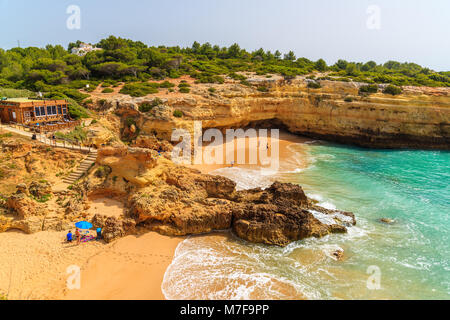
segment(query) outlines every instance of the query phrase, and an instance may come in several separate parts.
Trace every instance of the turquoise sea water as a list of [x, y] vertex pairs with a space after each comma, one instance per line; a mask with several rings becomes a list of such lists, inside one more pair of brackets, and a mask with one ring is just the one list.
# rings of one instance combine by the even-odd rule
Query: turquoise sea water
[[[163, 285], [167, 298], [244, 299], [255, 298], [266, 299], [291, 298], [336, 299], [450, 299], [450, 153], [442, 151], [406, 151], [370, 150], [323, 143], [315, 143], [307, 145], [307, 151], [310, 162], [308, 169], [283, 171], [276, 179], [300, 184], [309, 196], [318, 200], [322, 206], [354, 212], [357, 218], [357, 226], [350, 228], [347, 235], [332, 235], [319, 239], [307, 239], [293, 243], [284, 249], [247, 243], [228, 233], [220, 233], [207, 237], [192, 237], [179, 246], [174, 261], [167, 271]], [[243, 168], [241, 172], [219, 172], [237, 181], [242, 178], [260, 183], [262, 177]], [[344, 249], [344, 261], [336, 261], [331, 253], [337, 249]], [[389, 218], [396, 221], [390, 225], [379, 222], [379, 218]], [[378, 290], [368, 284], [373, 278], [376, 269], [375, 283], [380, 283]]]

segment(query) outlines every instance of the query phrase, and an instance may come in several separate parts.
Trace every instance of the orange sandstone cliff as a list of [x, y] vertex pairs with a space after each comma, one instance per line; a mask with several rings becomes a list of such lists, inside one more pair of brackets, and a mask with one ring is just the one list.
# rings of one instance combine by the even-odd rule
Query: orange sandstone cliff
[[[252, 88], [235, 83], [227, 83], [223, 85], [194, 85], [190, 95], [161, 96], [163, 103], [146, 113], [138, 112], [139, 104], [153, 101], [154, 97], [134, 98], [123, 96], [109, 99], [104, 107], [122, 117], [123, 121], [133, 119], [141, 137], [154, 135], [169, 140], [174, 128], [185, 128], [193, 131], [193, 120], [202, 121], [203, 128], [228, 128], [252, 126], [283, 128], [293, 133], [319, 139], [368, 147], [383, 148], [450, 149], [450, 88], [436, 88], [404, 87], [401, 95], [396, 96], [380, 93], [364, 96], [357, 94], [361, 84], [350, 82], [320, 81], [322, 88], [316, 89], [307, 88], [307, 79], [298, 78], [289, 82], [279, 79], [254, 79]], [[183, 118], [173, 118], [173, 110], [183, 111]], [[207, 92], [208, 87], [215, 87], [216, 93]], [[267, 88], [267, 92], [259, 92], [258, 87]]]

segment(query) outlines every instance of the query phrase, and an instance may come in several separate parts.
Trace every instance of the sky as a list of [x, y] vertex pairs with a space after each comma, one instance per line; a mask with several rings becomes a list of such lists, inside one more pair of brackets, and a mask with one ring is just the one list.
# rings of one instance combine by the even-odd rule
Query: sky
[[[0, 0], [0, 10], [2, 14], [0, 21], [0, 47], [6, 49], [17, 46], [20, 41], [20, 47], [35, 46], [42, 47], [48, 44], [60, 44], [67, 47], [68, 43], [78, 40], [94, 43], [110, 35], [118, 36], [141, 41], [149, 45], [190, 46], [195, 41], [228, 46], [236, 42], [243, 48], [251, 51], [261, 48], [272, 51], [279, 50], [284, 53], [293, 50], [297, 56], [315, 60], [322, 58], [330, 65], [341, 59], [365, 62], [371, 60], [381, 63], [391, 60], [406, 62], [414, 62], [437, 71], [450, 71], [450, 0], [225, 0], [41, 0]], [[67, 10], [72, 4], [80, 8], [79, 28], [67, 28], [67, 22], [78, 21]]]

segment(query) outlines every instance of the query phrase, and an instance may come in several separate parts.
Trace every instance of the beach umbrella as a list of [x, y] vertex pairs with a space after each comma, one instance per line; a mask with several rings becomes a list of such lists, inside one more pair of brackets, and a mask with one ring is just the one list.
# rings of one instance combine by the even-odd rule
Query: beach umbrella
[[90, 223], [85, 221], [82, 221], [78, 222], [74, 225], [79, 229], [86, 230], [86, 229], [90, 229], [94, 226]]

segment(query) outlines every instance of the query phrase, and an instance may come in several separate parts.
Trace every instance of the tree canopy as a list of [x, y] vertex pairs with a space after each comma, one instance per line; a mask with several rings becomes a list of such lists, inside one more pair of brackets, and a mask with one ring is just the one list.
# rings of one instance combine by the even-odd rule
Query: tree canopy
[[273, 53], [261, 48], [250, 53], [235, 43], [228, 47], [196, 42], [192, 46], [187, 48], [159, 46], [148, 46], [142, 42], [111, 36], [94, 45], [102, 50], [91, 51], [82, 57], [70, 53], [71, 49], [81, 45], [81, 41], [69, 44], [67, 50], [59, 45], [48, 45], [44, 48], [31, 47], [6, 50], [0, 49], [0, 87], [49, 91], [55, 91], [55, 87], [76, 88], [84, 85], [89, 81], [119, 80], [125, 82], [146, 81], [151, 79], [177, 78], [183, 75], [189, 75], [201, 82], [222, 83], [224, 75], [234, 74], [239, 71], [255, 72], [260, 75], [279, 74], [287, 78], [309, 74], [315, 71], [327, 72], [326, 78], [330, 80], [350, 80], [371, 83], [386, 83], [398, 86], [404, 85], [425, 86], [450, 86], [450, 72], [436, 72], [413, 63], [392, 61], [381, 64], [371, 61], [364, 63], [341, 60], [329, 67], [324, 60], [320, 59], [315, 62], [305, 58], [297, 58], [292, 50], [283, 55], [278, 49]]

